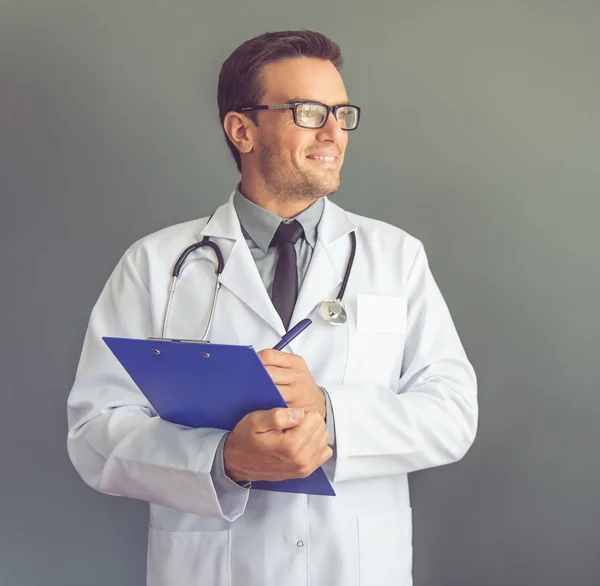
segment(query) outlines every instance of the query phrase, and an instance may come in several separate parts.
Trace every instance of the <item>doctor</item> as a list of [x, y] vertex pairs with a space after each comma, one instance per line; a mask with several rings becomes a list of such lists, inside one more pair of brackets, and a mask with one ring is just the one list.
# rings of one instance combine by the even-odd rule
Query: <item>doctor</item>
[[[350, 104], [339, 70], [343, 61], [338, 46], [323, 35], [307, 31], [268, 33], [243, 43], [224, 63], [219, 79], [218, 104], [226, 138], [242, 177], [237, 190], [212, 216], [165, 229], [134, 243], [118, 263], [92, 312], [75, 381], [68, 402], [68, 451], [74, 466], [87, 484], [104, 493], [141, 499], [150, 503], [147, 575], [150, 586], [408, 586], [412, 583], [411, 513], [407, 473], [460, 460], [472, 443], [477, 427], [476, 380], [419, 241], [392, 225], [346, 212], [327, 197], [337, 191], [349, 133], [358, 125], [360, 110]], [[142, 337], [161, 336], [173, 265], [183, 250], [206, 236], [219, 247], [225, 263], [209, 338], [213, 342], [271, 348], [292, 325], [309, 316], [314, 323], [283, 351], [263, 350], [259, 355], [289, 407], [248, 414], [233, 431], [185, 428], [160, 419], [102, 341], [102, 336]], [[206, 246], [190, 255], [182, 268], [169, 313], [166, 337], [201, 338], [211, 312], [216, 262], [214, 252]], [[252, 489], [252, 481], [305, 477], [322, 464], [333, 484], [337, 497], [268, 492]], [[338, 298], [349, 263], [351, 267], [342, 301], [347, 318], [335, 325], [320, 316], [321, 301]]]

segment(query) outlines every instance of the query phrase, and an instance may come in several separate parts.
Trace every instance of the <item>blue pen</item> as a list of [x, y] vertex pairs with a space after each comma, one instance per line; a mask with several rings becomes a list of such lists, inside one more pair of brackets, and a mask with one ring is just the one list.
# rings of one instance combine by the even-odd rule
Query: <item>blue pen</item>
[[312, 321], [308, 318], [301, 321], [284, 335], [280, 341], [274, 346], [273, 350], [281, 350], [284, 348], [304, 330], [310, 325], [311, 325]]

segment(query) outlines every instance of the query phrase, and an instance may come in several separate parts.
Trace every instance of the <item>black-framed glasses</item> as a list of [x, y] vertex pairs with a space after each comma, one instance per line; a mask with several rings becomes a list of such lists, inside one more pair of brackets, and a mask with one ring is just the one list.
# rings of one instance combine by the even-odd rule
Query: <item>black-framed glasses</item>
[[331, 106], [318, 102], [310, 101], [303, 101], [284, 104], [270, 105], [259, 105], [244, 107], [239, 112], [266, 110], [289, 109], [293, 111], [294, 123], [300, 127], [310, 129], [318, 129], [324, 127], [331, 111], [343, 130], [350, 131], [358, 127], [360, 116], [360, 107], [348, 104]]

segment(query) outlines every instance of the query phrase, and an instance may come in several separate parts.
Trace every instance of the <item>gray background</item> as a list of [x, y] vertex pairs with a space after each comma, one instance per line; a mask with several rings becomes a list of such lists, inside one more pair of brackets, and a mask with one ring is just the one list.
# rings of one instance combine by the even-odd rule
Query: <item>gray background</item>
[[1, 421], [0, 426], [0, 585], [5, 586], [46, 585], [142, 585], [145, 571], [146, 505], [99, 494], [86, 487], [69, 464], [65, 448], [66, 400], [73, 378], [89, 313], [109, 273], [129, 243], [163, 226], [208, 214], [229, 195], [238, 178], [218, 125], [215, 88], [221, 63], [243, 40], [267, 30], [312, 27], [339, 41], [347, 58], [343, 73], [351, 99], [365, 108], [362, 127], [352, 136], [337, 201], [351, 211], [390, 221], [421, 239], [480, 379], [480, 431], [473, 449], [461, 463], [412, 475], [416, 586], [596, 585], [600, 583], [600, 507], [598, 303], [600, 273], [597, 237], [600, 135], [600, 4], [596, 1], [404, 1], [306, 0], [299, 2], [222, 0], [208, 5], [198, 1], [80, 0], [0, 2], [0, 324]]

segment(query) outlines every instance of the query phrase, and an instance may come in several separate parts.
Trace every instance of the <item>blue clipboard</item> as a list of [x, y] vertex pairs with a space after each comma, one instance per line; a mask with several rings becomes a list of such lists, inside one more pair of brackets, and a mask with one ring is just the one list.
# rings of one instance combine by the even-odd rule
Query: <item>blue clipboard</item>
[[[244, 416], [253, 411], [287, 406], [276, 386], [252, 347], [184, 341], [103, 337], [104, 341], [161, 418], [170, 422], [196, 428], [206, 427], [231, 431]], [[323, 468], [319, 468], [307, 478], [281, 481], [253, 481], [252, 488], [272, 491], [336, 496]]]

